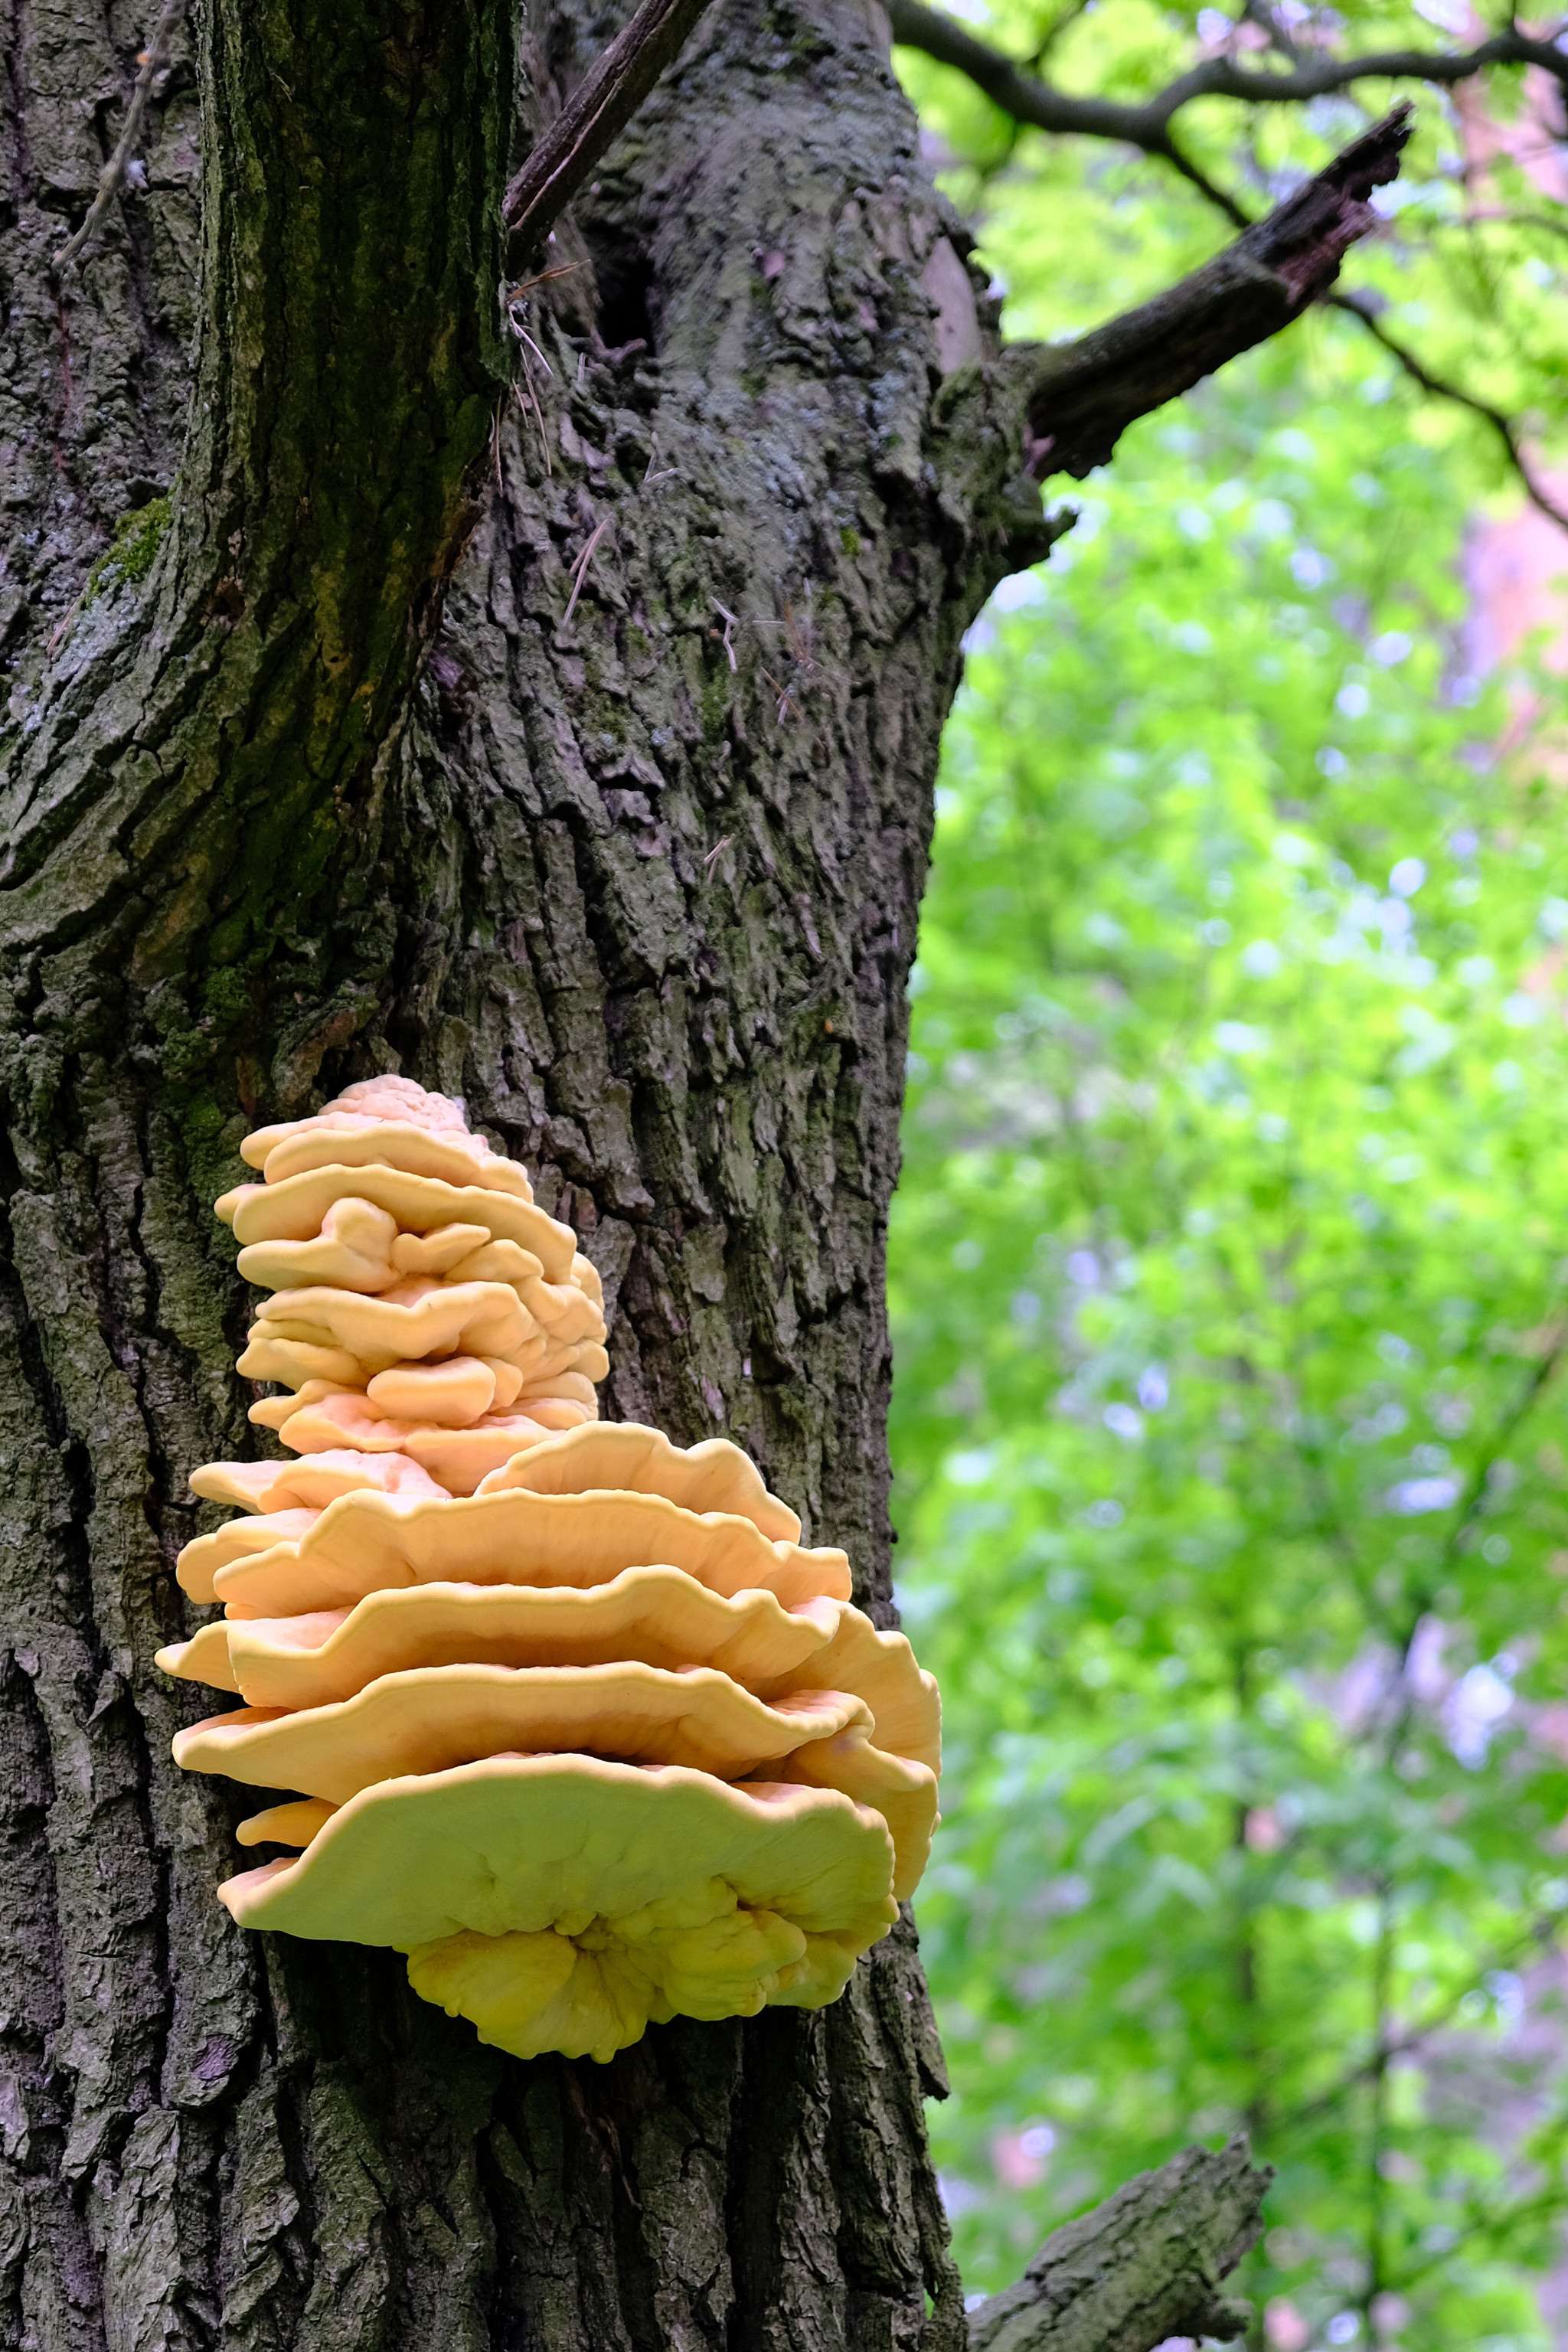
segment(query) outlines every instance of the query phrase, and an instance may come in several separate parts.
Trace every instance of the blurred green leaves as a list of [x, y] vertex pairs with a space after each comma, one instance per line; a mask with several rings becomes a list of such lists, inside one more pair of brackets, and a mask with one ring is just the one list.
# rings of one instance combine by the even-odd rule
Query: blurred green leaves
[[[1496, 754], [1523, 686], [1471, 675], [1463, 626], [1459, 535], [1478, 479], [1470, 443], [1408, 400], [1351, 324], [1314, 322], [1131, 435], [1050, 565], [1009, 584], [976, 633], [943, 761], [934, 871], [915, 975], [905, 1171], [893, 1225], [900, 1602], [948, 1704], [947, 1819], [918, 1908], [957, 2095], [932, 2116], [968, 2285], [1004, 2284], [1050, 2226], [1184, 2143], [1246, 2126], [1280, 2176], [1245, 2291], [1274, 2304], [1276, 2343], [1546, 2346], [1531, 2269], [1557, 2260], [1568, 2193], [1561, 1923], [1568, 1917], [1568, 848], [1552, 763]], [[1036, 185], [1039, 281], [1074, 239], [1052, 211], [1052, 164]], [[1174, 20], [1131, 12], [1157, 46]]]

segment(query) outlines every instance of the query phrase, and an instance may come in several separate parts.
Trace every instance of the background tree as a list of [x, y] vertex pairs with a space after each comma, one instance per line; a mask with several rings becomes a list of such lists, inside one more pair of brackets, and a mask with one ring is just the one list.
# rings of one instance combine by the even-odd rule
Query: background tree
[[1048, 544], [1034, 479], [1062, 429], [1098, 457], [1128, 417], [1288, 320], [1327, 283], [1398, 142], [1376, 140], [1194, 289], [1085, 351], [1000, 356], [960, 221], [932, 193], [874, 19], [847, 0], [717, 10], [501, 303], [500, 191], [615, 28], [586, 8], [518, 31], [509, 5], [203, 6], [166, 71], [152, 39], [145, 159], [68, 264], [128, 103], [143, 25], [26, 5], [8, 18], [0, 441], [10, 531], [4, 555], [5, 1359], [4, 2151], [0, 2326], [40, 2346], [952, 2346], [963, 2326], [920, 2113], [942, 2070], [907, 1922], [828, 2013], [657, 2032], [608, 2069], [507, 2061], [410, 1996], [394, 1956], [243, 1938], [212, 1899], [231, 1822], [221, 1793], [178, 1780], [167, 1745], [187, 1706], [149, 1664], [183, 1622], [170, 1567], [196, 1525], [187, 1469], [252, 1442], [230, 1371], [245, 1305], [211, 1207], [245, 1127], [395, 1066], [457, 1095], [582, 1235], [613, 1305], [611, 1406], [689, 1439], [724, 1427], [856, 1561], [867, 1606], [888, 1616], [883, 1250], [931, 774], [964, 629], [994, 581]]
[[[1279, 2174], [1266, 2236], [1239, 2279], [1280, 2352], [1346, 2343], [1549, 2347], [1560, 2341], [1568, 2082], [1563, 2034], [1563, 1097], [1560, 683], [1471, 602], [1495, 527], [1473, 520], [1497, 474], [1491, 434], [1410, 384], [1351, 319], [1322, 317], [1127, 438], [1048, 568], [1005, 585], [976, 632], [945, 752], [914, 1000], [906, 1157], [891, 1234], [900, 1604], [946, 1689], [949, 1769], [942, 1853], [920, 1899], [927, 1957], [958, 2096], [935, 2120], [965, 2284], [1000, 2286], [1046, 2224], [1199, 2133], [1246, 2126]], [[985, 245], [1027, 316], [1073, 284], [1162, 268], [1188, 202], [1179, 187], [1107, 213], [1100, 155], [994, 179]]]

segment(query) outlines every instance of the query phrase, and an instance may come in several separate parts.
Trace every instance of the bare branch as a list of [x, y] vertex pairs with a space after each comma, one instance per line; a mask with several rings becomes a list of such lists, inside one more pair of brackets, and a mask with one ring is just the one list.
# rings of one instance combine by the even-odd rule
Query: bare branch
[[1025, 379], [1030, 448], [1027, 469], [1037, 479], [1063, 472], [1080, 478], [1109, 457], [1125, 425], [1179, 394], [1227, 361], [1279, 331], [1329, 289], [1348, 247], [1379, 223], [1367, 200], [1373, 189], [1395, 178], [1410, 126], [1410, 109], [1402, 104], [1224, 252], [1172, 289], [1068, 345], [1011, 347], [1003, 356], [1003, 367]]
[[506, 190], [502, 215], [511, 233], [511, 254], [519, 262], [542, 244], [550, 228], [681, 48], [709, 0], [644, 0], [630, 22], [597, 58], [556, 120], [546, 130]]
[[91, 243], [122, 183], [142, 135], [142, 129], [155, 77], [169, 65], [173, 37], [184, 13], [185, 0], [167, 0], [147, 44], [120, 140], [100, 175], [98, 192], [80, 226], [50, 260], [49, 270], [55, 278]]
[[1073, 133], [1126, 142], [1152, 152], [1166, 152], [1163, 137], [1165, 119], [1156, 114], [1156, 101], [1140, 107], [1108, 100], [1068, 95], [984, 43], [950, 17], [917, 0], [889, 0], [889, 20], [895, 43], [912, 47], [965, 74], [1005, 113], [1021, 122], [1052, 133]]
[[1467, 51], [1388, 50], [1349, 58], [1302, 58], [1283, 68], [1244, 67], [1226, 57], [1204, 60], [1140, 105], [1063, 93], [921, 0], [889, 0], [893, 38], [963, 72], [1014, 120], [1045, 131], [1121, 141], [1173, 161], [1168, 126], [1180, 110], [1200, 97], [1223, 96], [1250, 104], [1299, 102], [1339, 92], [1365, 80], [1414, 79], [1447, 89], [1498, 65], [1535, 65], [1568, 89], [1568, 57], [1551, 38], [1537, 38], [1511, 28]]
[[1220, 2153], [1190, 2147], [1158, 2170], [1138, 2175], [1104, 2203], [1055, 2232], [1034, 2258], [1019, 2284], [985, 2302], [970, 2318], [970, 2352], [1150, 2352], [1171, 2337], [1233, 2339], [1246, 2332], [1252, 2317], [1250, 2305], [1223, 2294], [1220, 2284], [1255, 2242], [1261, 2229], [1260, 2208], [1274, 2172], [1252, 2166], [1247, 2140], [1239, 2135]]
[[[1250, 228], [1250, 216], [1229, 193], [1209, 179], [1177, 145], [1169, 130], [1169, 115], [1193, 93], [1193, 75], [1184, 77], [1143, 109], [1066, 97], [1025, 72], [918, 0], [890, 0], [896, 37], [966, 72], [1005, 112], [1042, 129], [1124, 139], [1171, 165], [1236, 227]], [[1531, 471], [1516, 428], [1507, 415], [1450, 381], [1435, 375], [1413, 352], [1382, 326], [1370, 299], [1343, 291], [1327, 298], [1331, 306], [1354, 316], [1420, 389], [1465, 407], [1492, 428], [1528, 500], [1552, 522], [1568, 530], [1568, 513], [1559, 508]], [[1465, 57], [1435, 61], [1456, 69], [1428, 78], [1458, 81], [1499, 58], [1490, 54], [1514, 36], [1501, 36]], [[1268, 97], [1297, 96], [1293, 76], [1243, 74], [1248, 83], [1268, 82]], [[1553, 47], [1552, 53], [1559, 80], [1568, 81], [1568, 58]], [[1537, 222], [1561, 235], [1568, 232], [1560, 223]], [[1371, 72], [1370, 61], [1361, 60], [1358, 68]]]
[[1426, 392], [1462, 405], [1489, 425], [1502, 445], [1509, 462], [1531, 503], [1552, 522], [1568, 531], [1568, 512], [1558, 507], [1533, 474], [1524, 455], [1517, 430], [1507, 415], [1447, 379], [1436, 377], [1413, 352], [1385, 330], [1367, 299], [1353, 293], [1340, 293], [1328, 298], [1332, 306], [1354, 315], [1411, 379]]

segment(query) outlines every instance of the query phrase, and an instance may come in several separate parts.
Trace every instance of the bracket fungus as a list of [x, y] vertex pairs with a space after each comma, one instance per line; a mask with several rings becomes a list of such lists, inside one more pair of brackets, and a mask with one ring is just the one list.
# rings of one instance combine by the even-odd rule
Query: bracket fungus
[[830, 2002], [921, 1877], [936, 1820], [940, 1702], [901, 1634], [881, 1633], [852, 1604], [845, 1553], [801, 1546], [801, 1523], [736, 1446], [718, 1439], [681, 1450], [651, 1428], [598, 1423], [595, 1384], [607, 1370], [602, 1292], [571, 1231], [538, 1209], [522, 1170], [467, 1130], [460, 1107], [396, 1076], [356, 1085], [314, 1117], [258, 1130], [240, 1149], [262, 1177], [216, 1204], [240, 1241], [239, 1271], [273, 1296], [258, 1315], [238, 1370], [280, 1389], [250, 1409], [296, 1459], [205, 1465], [192, 1488], [242, 1514], [184, 1547], [177, 1573], [188, 1598], [225, 1611], [157, 1657], [166, 1673], [237, 1695], [245, 1704], [182, 1730], [173, 1744], [180, 1765], [288, 1795], [239, 1825], [240, 1843], [292, 1849], [218, 1890], [241, 1926], [397, 1948], [416, 1990], [512, 2053], [610, 2057], [655, 2021]]

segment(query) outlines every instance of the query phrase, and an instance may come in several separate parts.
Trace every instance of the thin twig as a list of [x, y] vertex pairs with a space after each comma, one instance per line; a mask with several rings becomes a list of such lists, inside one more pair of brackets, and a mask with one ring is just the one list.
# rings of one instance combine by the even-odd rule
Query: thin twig
[[1559, 238], [1568, 238], [1568, 219], [1516, 211], [1501, 205], [1490, 206], [1476, 206], [1456, 218], [1426, 223], [1426, 234], [1433, 236], [1459, 233], [1468, 235], [1479, 227], [1498, 226], [1534, 229]]
[[185, 0], [166, 0], [141, 60], [141, 68], [133, 89], [121, 135], [112, 154], [100, 172], [97, 194], [79, 229], [52, 257], [48, 265], [51, 275], [58, 277], [92, 240], [122, 183], [141, 132], [154, 79], [169, 63], [172, 40], [184, 10]]
[[[526, 348], [520, 352], [523, 384], [536, 421], [547, 478], [552, 479], [552, 467], [547, 427], [531, 373], [528, 354], [531, 351], [552, 382], [554, 373], [542, 350], [522, 326], [516, 309], [531, 287], [542, 282], [544, 278], [563, 275], [578, 265], [571, 264], [560, 270], [546, 272], [513, 289], [508, 298], [508, 318], [516, 340]], [[520, 408], [527, 415], [522, 396], [514, 383]], [[500, 477], [498, 451], [497, 480]]]
[[521, 340], [527, 344], [544, 369], [547, 377], [553, 381], [553, 371], [542, 352], [531, 337], [514, 320], [514, 331]]
[[521, 413], [527, 418], [531, 404], [542, 446], [542, 454], [548, 479], [553, 478], [548, 435], [543, 415], [533, 384], [525, 369], [522, 385], [514, 383], [513, 389]]
[[575, 562], [573, 570], [573, 587], [567, 608], [559, 628], [563, 630], [569, 625], [577, 602], [585, 583], [593, 559], [601, 539], [607, 529], [609, 518], [605, 518], [597, 524]]
[[1038, 73], [1049, 53], [1063, 35], [1089, 8], [1092, 0], [1070, 0], [1042, 36], [1029, 61], [1032, 69]]
[[1205, 174], [1167, 133], [1163, 141], [1149, 152], [1169, 163], [1234, 226], [1245, 232], [1255, 225], [1253, 218], [1236, 199]]
[[524, 299], [540, 287], [575, 272], [583, 266], [581, 262], [574, 262], [553, 265], [527, 278], [510, 290], [507, 299], [509, 306]]
[[1558, 507], [1535, 478], [1523, 455], [1516, 429], [1505, 414], [1458, 385], [1434, 375], [1409, 349], [1387, 332], [1364, 299], [1352, 293], [1339, 293], [1327, 298], [1332, 306], [1353, 315], [1415, 383], [1430, 394], [1450, 400], [1476, 415], [1493, 429], [1531, 504], [1556, 525], [1568, 531], [1568, 513]]
[[725, 623], [722, 637], [722, 649], [727, 656], [732, 673], [736, 672], [738, 666], [732, 639], [734, 631], [740, 625], [737, 618], [716, 598], [710, 598], [714, 607]]
[[1487, 1450], [1478, 1457], [1447, 1530], [1436, 1561], [1421, 1588], [1406, 1599], [1405, 1629], [1399, 1643], [1399, 1672], [1405, 1696], [1385, 1745], [1385, 1763], [1394, 1762], [1413, 1714], [1413, 1696], [1409, 1688], [1409, 1664], [1421, 1624], [1436, 1604], [1436, 1597], [1482, 1516], [1496, 1465], [1506, 1458], [1507, 1449], [1556, 1374], [1568, 1344], [1568, 1330], [1559, 1325], [1543, 1354], [1523, 1377], [1517, 1393], [1497, 1424]]
[[797, 718], [801, 715], [798, 704], [795, 700], [788, 688], [778, 681], [766, 667], [760, 666], [762, 676], [778, 697], [777, 719], [782, 722], [788, 712], [794, 711]]
[[650, 446], [648, 462], [640, 488], [645, 489], [665, 479], [676, 478], [678, 469], [669, 467], [656, 471], [657, 444], [657, 434], [650, 433]]
[[1338, 2081], [1302, 2105], [1284, 2112], [1280, 2127], [1297, 2128], [1331, 2111], [1335, 2105], [1393, 2060], [1415, 2052], [1454, 2020], [1477, 1977], [1521, 1960], [1533, 1946], [1544, 1952], [1554, 1947], [1568, 1913], [1568, 1909], [1560, 1908], [1542, 1913], [1527, 1929], [1492, 1956], [1489, 1967], [1468, 1974], [1465, 1987], [1429, 2008], [1422, 2020], [1393, 2036], [1380, 2037], [1363, 2060], [1344, 2072]]

